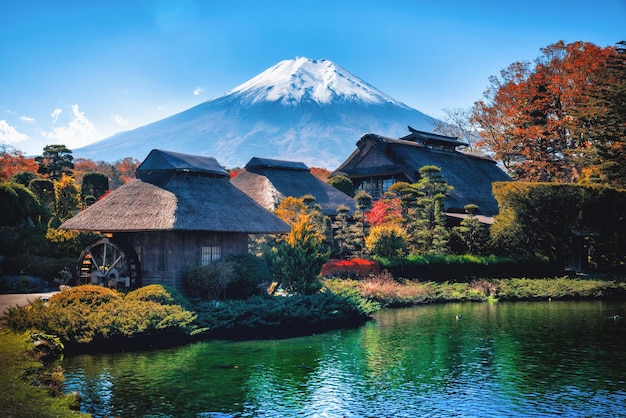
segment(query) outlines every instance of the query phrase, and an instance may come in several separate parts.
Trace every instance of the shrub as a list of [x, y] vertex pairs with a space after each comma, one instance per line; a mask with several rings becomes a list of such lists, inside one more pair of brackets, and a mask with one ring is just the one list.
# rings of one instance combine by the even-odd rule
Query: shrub
[[151, 298], [156, 295], [170, 303], [169, 298], [154, 288], [150, 291], [126, 299], [118, 291], [98, 286], [84, 285], [66, 289], [56, 294], [46, 303], [40, 300], [23, 307], [13, 307], [8, 310], [6, 316], [7, 325], [15, 330], [37, 329], [47, 334], [57, 335], [66, 345], [76, 346], [98, 342], [105, 343], [110, 342], [129, 341], [134, 338], [160, 335], [166, 333], [178, 333], [182, 335], [189, 335], [194, 331], [193, 323], [197, 315], [174, 304], [163, 304], [153, 300], [141, 300]]
[[408, 236], [405, 230], [401, 226], [392, 223], [372, 227], [369, 234], [365, 239], [366, 246], [372, 255], [385, 258], [392, 260], [396, 260], [402, 258], [406, 252], [408, 240]]
[[180, 306], [187, 310], [191, 310], [192, 308], [188, 300], [177, 290], [169, 286], [157, 284], [151, 284], [134, 290], [128, 293], [125, 297], [125, 301], [134, 301], [155, 302], [162, 305], [171, 306]]
[[225, 293], [228, 298], [235, 299], [245, 299], [249, 297], [263, 293], [262, 283], [269, 283], [272, 277], [269, 268], [265, 259], [251, 254], [231, 256], [228, 260], [233, 262], [235, 275], [234, 279], [226, 285]]
[[329, 277], [336, 277], [358, 279], [367, 277], [372, 274], [379, 273], [380, 265], [377, 261], [355, 258], [350, 260], [330, 260], [323, 265], [321, 272], [322, 276]]
[[40, 277], [50, 284], [54, 284], [54, 280], [60, 276], [65, 269], [67, 269], [72, 272], [76, 271], [78, 264], [78, 257], [65, 258], [63, 257], [46, 257], [34, 255], [21, 254], [17, 255], [7, 256], [2, 263], [3, 274], [10, 275], [26, 275]]
[[210, 329], [210, 335], [214, 337], [238, 338], [242, 336], [251, 337], [283, 337], [309, 334], [334, 328], [360, 325], [369, 319], [368, 303], [358, 304], [355, 298], [343, 296], [327, 291], [309, 295], [296, 295], [285, 297], [255, 296], [246, 300], [230, 300], [222, 302], [203, 302], [196, 304], [195, 308], [198, 313], [198, 323], [202, 326]]
[[402, 260], [378, 259], [382, 267], [388, 270], [396, 277], [403, 277], [425, 281], [431, 280], [439, 282], [448, 281], [468, 281], [475, 278], [497, 278], [526, 276], [527, 277], [549, 277], [556, 274], [558, 268], [547, 260], [542, 258], [529, 256], [519, 257], [478, 256], [473, 255], [412, 255]]
[[217, 299], [224, 296], [224, 292], [229, 283], [235, 280], [236, 276], [234, 262], [227, 260], [221, 260], [205, 266], [197, 267], [190, 270], [184, 275], [184, 281], [191, 294], [197, 297], [210, 300]]

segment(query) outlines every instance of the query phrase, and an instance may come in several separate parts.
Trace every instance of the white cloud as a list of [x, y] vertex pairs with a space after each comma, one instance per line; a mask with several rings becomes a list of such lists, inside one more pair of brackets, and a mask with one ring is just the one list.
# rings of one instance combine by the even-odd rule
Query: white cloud
[[196, 88], [193, 93], [196, 96], [200, 95], [204, 90], [204, 89], [200, 87], [196, 87]]
[[24, 122], [28, 123], [32, 123], [32, 124], [36, 123], [36, 120], [33, 118], [25, 116], [21, 116], [19, 119]]
[[128, 122], [128, 120], [123, 118], [121, 115], [115, 114], [111, 116], [112, 120], [119, 125], [123, 126], [127, 124]]
[[53, 119], [53, 123], [56, 123], [58, 119], [58, 118], [62, 112], [62, 109], [58, 108], [57, 108], [52, 112], [51, 116]]
[[28, 135], [18, 132], [15, 128], [11, 126], [4, 120], [0, 120], [0, 143], [5, 143], [7, 144], [24, 141], [25, 141], [31, 138]]
[[[99, 135], [93, 123], [86, 118], [83, 112], [79, 111], [79, 106], [76, 104], [72, 106], [72, 117], [69, 123], [65, 126], [56, 127], [52, 132], [43, 132], [43, 135], [47, 138], [70, 147], [83, 145], [96, 139]], [[57, 117], [61, 112], [58, 108], [53, 114], [57, 113]]]

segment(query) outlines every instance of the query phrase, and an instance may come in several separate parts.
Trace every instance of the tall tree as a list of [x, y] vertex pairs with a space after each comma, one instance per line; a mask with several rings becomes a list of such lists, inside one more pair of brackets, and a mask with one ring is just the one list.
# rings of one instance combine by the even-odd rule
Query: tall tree
[[596, 154], [592, 154], [593, 164], [588, 171], [591, 176], [597, 175], [596, 181], [618, 188], [626, 188], [626, 42], [622, 41], [618, 43], [612, 54], [608, 57], [605, 76], [591, 94], [591, 100], [588, 107], [581, 110], [581, 119], [586, 117], [591, 128], [590, 133], [591, 142], [595, 145]]
[[413, 186], [418, 190], [419, 194], [416, 202], [417, 206], [416, 216], [413, 221], [415, 224], [412, 230], [412, 239], [416, 252], [421, 253], [442, 254], [446, 252], [449, 238], [449, 233], [446, 226], [445, 205], [445, 200], [453, 189], [446, 181], [441, 172], [441, 168], [434, 166], [425, 166], [419, 169], [421, 179]]
[[70, 175], [72, 174], [70, 170], [74, 168], [72, 151], [64, 145], [48, 145], [44, 147], [42, 156], [35, 157], [36, 162], [39, 164], [38, 172], [53, 180], [60, 180], [63, 174]]
[[483, 143], [495, 153], [495, 157], [501, 161], [514, 178], [532, 181], [576, 181], [585, 162], [584, 155], [589, 151], [589, 119], [580, 119], [578, 111], [588, 105], [591, 92], [602, 80], [607, 59], [613, 48], [601, 48], [591, 43], [577, 42], [566, 44], [561, 41], [542, 49], [542, 55], [532, 64], [528, 62], [516, 62], [501, 72], [500, 77], [490, 77], [490, 85], [484, 94], [484, 100], [476, 102], [472, 110], [472, 119], [480, 128]]

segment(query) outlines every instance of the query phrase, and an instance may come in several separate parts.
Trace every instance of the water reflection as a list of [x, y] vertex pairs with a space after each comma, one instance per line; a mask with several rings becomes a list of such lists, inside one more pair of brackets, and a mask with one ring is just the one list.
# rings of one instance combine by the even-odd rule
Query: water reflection
[[304, 338], [264, 341], [199, 343], [178, 348], [148, 352], [79, 356], [66, 359], [67, 391], [79, 390], [84, 400], [84, 411], [98, 416], [208, 416], [217, 412], [234, 416], [468, 416], [626, 416], [626, 321], [611, 319], [616, 312], [624, 312], [625, 305], [605, 302], [537, 302], [489, 304], [452, 304], [383, 311], [376, 315], [376, 320], [357, 330], [342, 330]]

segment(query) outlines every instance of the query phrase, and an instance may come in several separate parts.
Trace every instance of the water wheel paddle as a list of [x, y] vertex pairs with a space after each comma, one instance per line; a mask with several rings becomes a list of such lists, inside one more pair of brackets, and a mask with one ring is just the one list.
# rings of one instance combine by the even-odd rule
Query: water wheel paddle
[[105, 237], [94, 240], [81, 252], [79, 259], [79, 268], [77, 280], [77, 284], [88, 284], [101, 285], [114, 288], [137, 289], [141, 284], [141, 272], [138, 257], [133, 249]]

